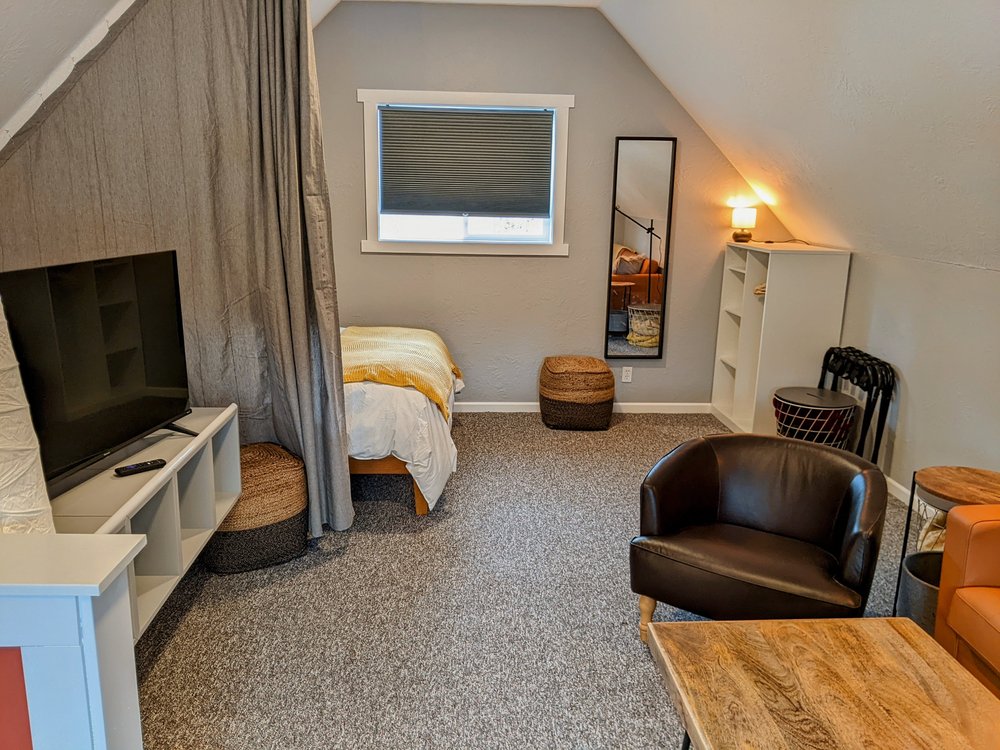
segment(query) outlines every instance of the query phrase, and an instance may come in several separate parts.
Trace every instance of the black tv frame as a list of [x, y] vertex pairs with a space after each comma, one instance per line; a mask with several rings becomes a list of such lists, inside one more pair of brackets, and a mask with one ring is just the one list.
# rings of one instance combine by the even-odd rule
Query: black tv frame
[[[190, 434], [196, 434], [173, 423], [191, 413], [190, 400], [190, 390], [188, 386], [188, 399], [184, 408], [171, 416], [148, 427], [120, 442], [101, 449], [71, 464], [63, 466], [52, 472], [45, 471], [44, 476], [49, 496], [53, 497], [67, 490], [77, 483], [72, 477], [97, 463], [123, 451], [133, 444], [146, 438], [157, 431], [169, 429]], [[32, 267], [5, 272], [0, 276], [27, 271], [37, 271], [66, 266], [85, 265], [107, 261], [127, 260], [155, 255], [171, 255], [172, 259], [174, 286], [177, 291], [176, 305], [178, 318], [177, 323], [180, 334], [180, 350], [185, 368], [185, 380], [187, 369], [186, 351], [183, 339], [183, 313], [180, 292], [180, 284], [176, 250], [144, 253], [86, 260]], [[24, 366], [18, 356], [19, 368]], [[15, 345], [15, 354], [19, 353]]]

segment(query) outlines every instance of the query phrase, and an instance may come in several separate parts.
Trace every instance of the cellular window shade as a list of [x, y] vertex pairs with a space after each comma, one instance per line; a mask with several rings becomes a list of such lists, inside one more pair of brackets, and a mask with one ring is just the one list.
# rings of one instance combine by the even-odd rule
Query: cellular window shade
[[381, 213], [490, 216], [497, 217], [549, 217], [552, 177], [553, 111], [545, 110], [419, 108], [385, 105], [379, 107]]

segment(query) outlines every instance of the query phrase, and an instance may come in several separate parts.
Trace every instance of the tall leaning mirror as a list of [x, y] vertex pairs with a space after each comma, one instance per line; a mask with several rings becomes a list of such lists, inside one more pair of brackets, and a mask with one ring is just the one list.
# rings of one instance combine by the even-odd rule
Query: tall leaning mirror
[[663, 357], [667, 283], [676, 143], [673, 137], [623, 137], [616, 137], [611, 230], [605, 357], [655, 359]]

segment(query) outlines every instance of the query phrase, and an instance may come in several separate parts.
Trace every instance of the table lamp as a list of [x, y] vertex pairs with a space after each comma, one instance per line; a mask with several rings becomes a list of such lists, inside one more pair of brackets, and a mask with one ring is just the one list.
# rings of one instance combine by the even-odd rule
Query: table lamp
[[733, 234], [733, 240], [737, 242], [747, 242], [751, 240], [753, 234], [748, 230], [755, 229], [757, 209], [753, 207], [734, 207], [732, 213], [732, 220], [731, 224], [732, 228], [736, 229]]

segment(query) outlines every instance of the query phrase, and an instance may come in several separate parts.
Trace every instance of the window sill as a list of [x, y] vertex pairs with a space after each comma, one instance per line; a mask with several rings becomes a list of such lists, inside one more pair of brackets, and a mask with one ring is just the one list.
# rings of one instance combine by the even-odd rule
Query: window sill
[[361, 253], [384, 254], [451, 255], [470, 256], [543, 257], [567, 257], [569, 253], [569, 244], [490, 243], [445, 243], [423, 242], [386, 242], [363, 240], [361, 246]]

